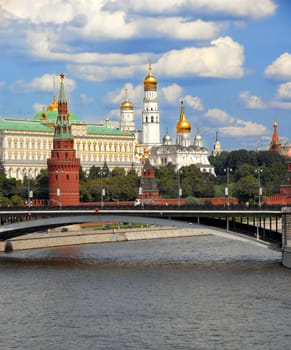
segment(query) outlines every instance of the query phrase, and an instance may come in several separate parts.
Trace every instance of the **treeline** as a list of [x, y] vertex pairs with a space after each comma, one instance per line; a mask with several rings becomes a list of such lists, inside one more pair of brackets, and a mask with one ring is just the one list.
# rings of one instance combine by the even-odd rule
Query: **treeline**
[[[229, 196], [238, 198], [240, 202], [256, 203], [258, 201], [259, 187], [262, 187], [262, 196], [269, 196], [280, 191], [280, 185], [284, 183], [287, 170], [287, 158], [274, 152], [238, 150], [229, 152], [224, 152], [218, 157], [210, 157], [210, 162], [215, 168], [216, 177], [208, 173], [203, 173], [194, 165], [183, 167], [177, 172], [174, 165], [170, 163], [165, 167], [155, 168], [155, 175], [161, 198], [178, 198], [178, 188], [182, 197], [187, 198], [189, 203], [194, 202], [200, 198], [221, 197], [225, 195], [225, 189], [228, 181]], [[133, 167], [127, 174], [123, 168], [114, 168], [111, 172], [105, 162], [103, 167], [92, 166], [88, 175], [80, 168], [80, 202], [96, 202], [101, 200], [101, 188], [105, 189], [104, 201], [133, 201], [137, 195], [142, 180]], [[33, 199], [48, 200], [48, 169], [43, 169], [36, 179], [24, 178], [23, 182], [12, 178], [7, 178], [4, 173], [3, 167], [0, 167], [0, 205], [5, 207], [19, 205], [28, 199], [28, 192], [33, 191]]]

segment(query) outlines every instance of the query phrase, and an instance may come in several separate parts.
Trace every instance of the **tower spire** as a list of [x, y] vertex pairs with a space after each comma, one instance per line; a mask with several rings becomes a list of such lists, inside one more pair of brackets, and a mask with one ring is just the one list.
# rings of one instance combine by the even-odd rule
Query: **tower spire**
[[60, 75], [60, 80], [61, 80], [59, 96], [58, 103], [58, 115], [56, 121], [55, 128], [54, 139], [65, 138], [72, 138], [71, 126], [70, 121], [70, 117], [68, 111], [64, 85], [64, 75], [62, 72]]
[[273, 125], [273, 133], [272, 138], [269, 149], [271, 151], [275, 151], [280, 153], [281, 151], [281, 143], [279, 138], [278, 131], [277, 132], [278, 125], [276, 120], [275, 118]]
[[187, 119], [186, 118], [185, 114], [183, 101], [181, 101], [180, 104], [180, 115], [179, 120], [176, 126], [176, 129], [177, 133], [190, 133], [191, 129], [191, 125]]
[[57, 205], [61, 206], [66, 205], [79, 205], [79, 181], [80, 159], [76, 157], [76, 151], [74, 148], [74, 141], [71, 129], [71, 125], [69, 119], [69, 114], [67, 108], [67, 103], [64, 86], [64, 76], [63, 72], [60, 76], [61, 80], [58, 104], [58, 115], [56, 121], [53, 142], [53, 148], [51, 151], [51, 157], [47, 159], [49, 178], [49, 204], [54, 206]]

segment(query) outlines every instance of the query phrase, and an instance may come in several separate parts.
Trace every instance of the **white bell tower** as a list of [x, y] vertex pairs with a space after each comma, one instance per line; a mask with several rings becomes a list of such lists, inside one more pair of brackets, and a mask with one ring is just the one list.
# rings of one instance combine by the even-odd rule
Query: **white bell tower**
[[157, 81], [156, 77], [152, 75], [151, 68], [151, 63], [149, 63], [149, 71], [147, 75], [144, 80], [144, 97], [143, 101], [142, 122], [142, 141], [143, 147], [149, 149], [153, 146], [161, 145], [160, 138], [160, 118], [158, 105], [157, 90]]
[[128, 91], [126, 88], [126, 96], [125, 101], [121, 103], [120, 108], [120, 129], [121, 131], [130, 132], [136, 132], [135, 128], [134, 111], [133, 105], [128, 99]]

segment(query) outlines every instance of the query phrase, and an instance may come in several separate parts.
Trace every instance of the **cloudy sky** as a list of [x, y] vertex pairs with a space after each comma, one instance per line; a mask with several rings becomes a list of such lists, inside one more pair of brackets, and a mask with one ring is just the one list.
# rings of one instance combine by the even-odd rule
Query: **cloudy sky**
[[127, 87], [129, 100], [134, 103], [137, 128], [141, 128], [141, 111], [143, 95], [143, 80], [148, 70], [148, 61], [152, 62], [153, 74], [157, 77], [162, 137], [167, 130], [175, 138], [175, 125], [179, 117], [180, 101], [184, 101], [186, 117], [192, 123], [192, 136], [199, 127], [206, 148], [212, 149], [217, 130], [224, 150], [267, 148], [272, 135], [274, 118], [279, 124], [278, 130], [283, 143], [291, 139], [291, 1], [287, 0], [79, 0], [0, 0], [0, 116], [27, 120], [50, 103], [55, 92], [58, 97], [59, 73], [65, 73], [65, 86], [70, 111], [86, 122], [102, 122], [106, 117], [113, 121], [119, 121], [119, 105], [124, 100]]

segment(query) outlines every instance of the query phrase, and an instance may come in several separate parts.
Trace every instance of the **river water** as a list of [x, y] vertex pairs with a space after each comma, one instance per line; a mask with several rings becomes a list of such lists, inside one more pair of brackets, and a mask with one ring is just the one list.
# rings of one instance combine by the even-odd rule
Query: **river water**
[[1, 305], [0, 322], [1, 328], [0, 349], [43, 350], [81, 350], [86, 349], [115, 350], [130, 349], [134, 350], [203, 349], [259, 349], [291, 349], [291, 271], [280, 265], [280, 253], [239, 241], [209, 235], [205, 236], [133, 242], [99, 244], [65, 249], [17, 252], [0, 256]]

